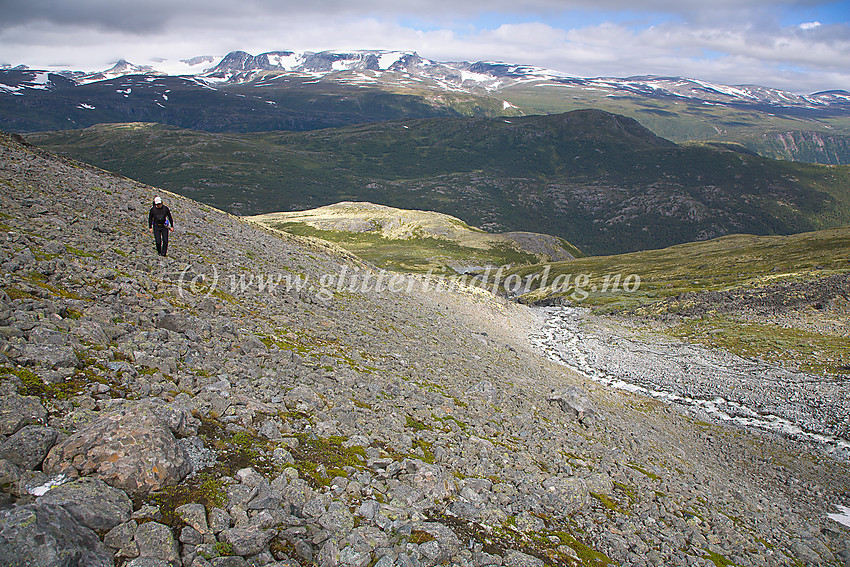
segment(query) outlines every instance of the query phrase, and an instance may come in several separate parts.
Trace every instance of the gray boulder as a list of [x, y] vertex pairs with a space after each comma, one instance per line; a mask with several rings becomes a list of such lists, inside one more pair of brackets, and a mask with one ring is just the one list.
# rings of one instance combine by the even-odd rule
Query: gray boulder
[[17, 465], [5, 459], [0, 458], [0, 491], [11, 494], [17, 494], [19, 489], [19, 480], [21, 479], [22, 471]]
[[209, 563], [211, 567], [247, 567], [249, 564], [245, 559], [239, 556], [225, 556], [210, 559]]
[[53, 445], [57, 442], [60, 432], [54, 428], [36, 425], [28, 425], [18, 431], [0, 444], [0, 457], [8, 460], [24, 469], [33, 470], [39, 467]]
[[143, 494], [176, 484], [190, 472], [191, 464], [185, 449], [179, 444], [170, 427], [171, 423], [142, 403], [109, 414], [75, 433], [61, 443], [53, 447], [44, 462], [43, 468], [48, 474], [65, 473], [93, 476], [130, 494]]
[[138, 557], [127, 563], [125, 567], [173, 567], [172, 564], [167, 561], [157, 558], [146, 556], [142, 557]]
[[178, 515], [186, 524], [202, 534], [211, 533], [207, 520], [207, 516], [205, 508], [202, 504], [194, 503], [189, 503], [178, 507], [174, 510]]
[[67, 567], [76, 565], [90, 567], [113, 567], [112, 555], [106, 549], [96, 534], [90, 529], [82, 525], [62, 507], [35, 503], [0, 511], [0, 564], [9, 567]]
[[134, 538], [138, 548], [140, 558], [153, 558], [158, 559], [171, 565], [176, 566], [180, 564], [180, 557], [177, 543], [174, 538], [171, 529], [166, 525], [155, 522], [147, 522], [140, 525], [136, 531]]
[[64, 368], [73, 368], [79, 366], [80, 362], [71, 346], [61, 346], [50, 344], [28, 344], [23, 346], [18, 362], [24, 365], [38, 365], [53, 369]]
[[420, 522], [413, 525], [413, 530], [427, 533], [435, 539], [426, 543], [430, 544], [424, 550], [428, 565], [436, 565], [444, 562], [457, 555], [461, 547], [461, 542], [451, 528], [439, 523], [433, 522]]
[[81, 524], [94, 530], [110, 530], [116, 526], [130, 520], [132, 513], [132, 503], [128, 496], [122, 491], [114, 488], [99, 479], [89, 478], [80, 478], [73, 481], [53, 488], [37, 499], [38, 503], [62, 506]]
[[0, 435], [11, 435], [27, 425], [32, 424], [43, 425], [47, 419], [48, 413], [36, 396], [22, 396], [15, 393], [11, 393], [0, 396]]
[[287, 392], [284, 398], [284, 402], [289, 409], [306, 410], [314, 409], [323, 405], [322, 401], [316, 392], [306, 386], [298, 385]]
[[248, 528], [234, 528], [223, 530], [218, 537], [220, 541], [231, 544], [232, 548], [232, 554], [240, 556], [248, 556], [260, 553], [273, 538], [275, 534], [273, 531], [264, 531], [252, 526]]
[[157, 327], [179, 333], [184, 333], [192, 327], [192, 323], [187, 316], [179, 312], [174, 313], [167, 313], [163, 314], [157, 319], [156, 324]]
[[587, 484], [584, 479], [576, 477], [563, 478], [552, 477], [543, 482], [543, 504], [545, 509], [557, 517], [565, 517], [588, 505], [590, 501], [590, 496]]
[[588, 427], [592, 425], [598, 420], [599, 416], [588, 396], [586, 392], [577, 387], [572, 386], [551, 393], [547, 397], [547, 401], [557, 404], [563, 412], [583, 425]]
[[319, 524], [324, 528], [333, 532], [341, 536], [346, 536], [355, 527], [355, 521], [353, 516], [346, 505], [339, 501], [333, 501], [328, 507], [326, 512], [318, 519]]
[[504, 563], [505, 567], [544, 567], [544, 561], [536, 557], [514, 550], [509, 550], [506, 555]]
[[103, 541], [105, 545], [113, 549], [118, 550], [118, 556], [134, 557], [138, 555], [138, 549], [134, 540], [135, 533], [138, 527], [138, 523], [134, 520], [117, 525], [104, 535]]

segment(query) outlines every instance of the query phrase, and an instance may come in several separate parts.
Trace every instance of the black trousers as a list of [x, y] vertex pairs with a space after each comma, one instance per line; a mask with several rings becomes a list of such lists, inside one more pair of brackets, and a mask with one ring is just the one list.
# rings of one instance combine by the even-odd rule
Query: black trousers
[[154, 226], [153, 229], [156, 247], [158, 254], [165, 256], [167, 253], [168, 244], [169, 228], [167, 227], [160, 227]]

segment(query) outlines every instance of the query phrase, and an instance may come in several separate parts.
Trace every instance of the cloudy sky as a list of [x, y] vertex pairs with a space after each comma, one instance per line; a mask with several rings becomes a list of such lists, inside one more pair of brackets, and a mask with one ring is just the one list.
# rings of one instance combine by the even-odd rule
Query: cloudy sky
[[535, 65], [582, 77], [652, 74], [685, 76], [726, 84], [759, 84], [805, 94], [823, 90], [850, 89], [850, 0], [392, 0], [0, 0], [0, 64], [102, 71], [121, 58], [142, 65], [157, 59], [176, 60], [201, 55], [222, 56], [236, 48], [253, 53], [287, 49], [311, 51], [369, 49], [417, 51], [421, 56], [439, 61], [486, 60]]

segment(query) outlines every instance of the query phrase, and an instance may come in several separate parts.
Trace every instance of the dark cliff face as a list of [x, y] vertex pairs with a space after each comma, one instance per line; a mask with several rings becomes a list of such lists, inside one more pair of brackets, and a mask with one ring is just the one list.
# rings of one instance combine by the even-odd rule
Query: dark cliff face
[[844, 136], [815, 131], [786, 131], [784, 132], [769, 132], [745, 142], [746, 146], [759, 154], [782, 160], [795, 161], [828, 165], [850, 164], [850, 136]]

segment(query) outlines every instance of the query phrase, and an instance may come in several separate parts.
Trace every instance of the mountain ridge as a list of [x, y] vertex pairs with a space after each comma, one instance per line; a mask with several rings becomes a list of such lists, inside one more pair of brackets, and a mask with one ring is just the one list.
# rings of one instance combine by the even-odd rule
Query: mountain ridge
[[786, 234], [840, 225], [850, 221], [850, 198], [847, 192], [848, 167], [818, 166], [777, 161], [727, 148], [676, 144], [659, 137], [631, 119], [592, 109], [558, 115], [505, 118], [440, 118], [388, 122], [298, 133], [284, 132], [216, 135], [153, 125], [109, 125], [83, 130], [28, 135], [31, 142], [108, 169], [194, 197], [239, 215], [314, 208], [341, 201], [362, 200], [405, 209], [428, 209], [458, 217], [469, 224], [493, 232], [516, 230], [547, 233], [567, 240], [590, 254], [627, 252], [741, 232]]
[[[754, 84], [725, 85], [692, 78], [657, 75], [639, 75], [624, 77], [577, 77], [558, 71], [528, 65], [489, 61], [465, 62], [440, 62], [423, 58], [414, 51], [363, 50], [318, 52], [285, 50], [265, 52], [255, 56], [245, 51], [235, 50], [221, 57], [213, 67], [197, 67], [211, 61], [209, 55], [186, 59], [186, 72], [182, 75], [231, 82], [247, 82], [255, 79], [257, 73], [268, 71], [323, 74], [344, 71], [391, 71], [415, 74], [434, 67], [433, 76], [447, 79], [459, 89], [465, 84], [470, 87], [477, 82], [485, 89], [499, 89], [514, 85], [513, 81], [552, 81], [574, 86], [589, 86], [615, 91], [689, 98], [723, 104], [753, 103], [784, 107], [827, 107], [834, 104], [850, 106], [850, 92], [838, 89], [826, 90], [804, 95]], [[82, 84], [125, 75], [149, 73], [159, 75], [171, 74], [173, 67], [168, 65], [159, 70], [156, 63], [139, 66], [122, 59], [108, 70], [91, 73], [69, 70], [52, 72]], [[26, 65], [18, 65], [15, 70], [30, 71]]]
[[[19, 67], [0, 70], [0, 128], [18, 132], [79, 128], [106, 122], [149, 121], [208, 131], [304, 130], [386, 120], [438, 116], [503, 116], [558, 113], [583, 108], [596, 108], [633, 117], [662, 136], [675, 141], [712, 140], [741, 143], [768, 156], [823, 163], [850, 163], [850, 93], [836, 90], [803, 95], [755, 85], [728, 86], [697, 79], [649, 75], [620, 78], [582, 78], [527, 65], [498, 62], [438, 62], [421, 57], [417, 52], [371, 50], [304, 52], [281, 50], [254, 55], [238, 50], [221, 57], [204, 56], [180, 61], [155, 61], [140, 67], [122, 60], [108, 70], [96, 72], [27, 70]], [[805, 141], [797, 152], [777, 152], [757, 137], [764, 132], [782, 134], [800, 130], [820, 133], [827, 147]]]

